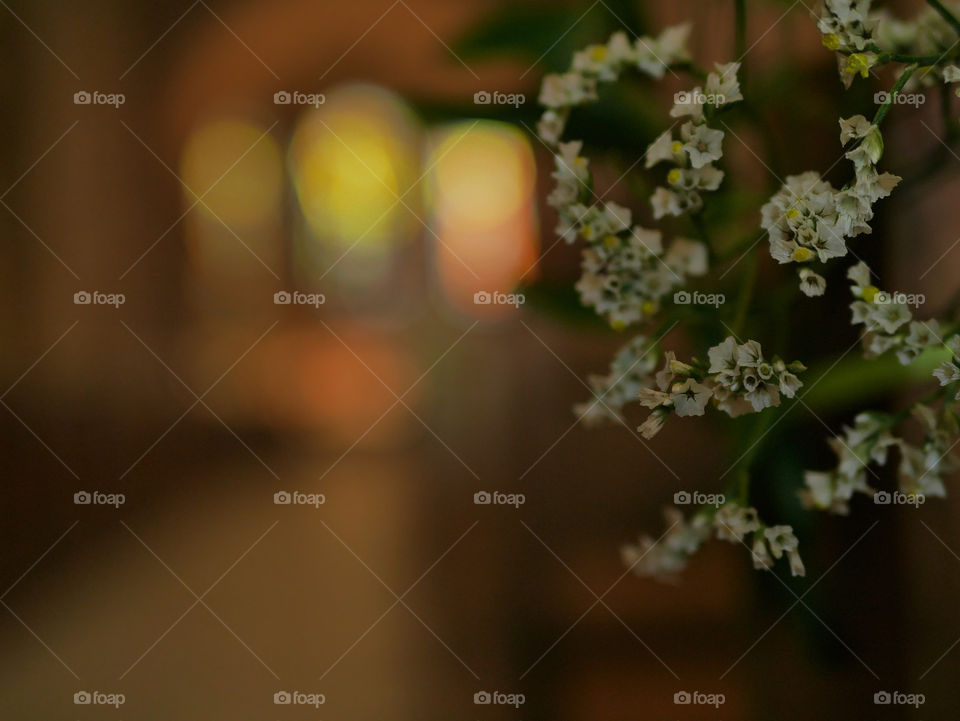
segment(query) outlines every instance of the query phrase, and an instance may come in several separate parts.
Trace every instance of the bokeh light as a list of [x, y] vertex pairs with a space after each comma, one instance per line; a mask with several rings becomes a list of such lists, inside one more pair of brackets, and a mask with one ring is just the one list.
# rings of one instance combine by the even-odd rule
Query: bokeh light
[[[206, 270], [240, 267], [262, 267], [252, 253], [271, 266], [278, 266], [283, 253], [277, 237], [281, 220], [283, 185], [283, 156], [279, 145], [266, 128], [250, 121], [238, 119], [217, 119], [201, 125], [189, 135], [181, 156], [181, 177], [193, 193], [184, 188], [185, 208], [195, 207], [188, 217], [188, 249], [197, 265]], [[193, 192], [203, 198], [199, 203]]]
[[[351, 247], [358, 256], [377, 255], [386, 247], [409, 237], [415, 220], [397, 198], [404, 195], [416, 180], [419, 150], [419, 126], [414, 116], [399, 97], [384, 89], [369, 85], [350, 85], [330, 92], [319, 109], [304, 112], [297, 126], [289, 152], [289, 165], [301, 210], [313, 237], [319, 241], [320, 250], [332, 248], [339, 251]], [[402, 198], [416, 212], [416, 193]]]
[[538, 246], [535, 198], [535, 166], [531, 147], [526, 138], [513, 126], [491, 121], [476, 122], [466, 121], [437, 130], [427, 162], [430, 169], [428, 195], [436, 246], [436, 262], [441, 284], [446, 294], [455, 305], [473, 314], [485, 314], [503, 311], [504, 307], [475, 305], [473, 295], [479, 291], [508, 293], [523, 279], [532, 279]]

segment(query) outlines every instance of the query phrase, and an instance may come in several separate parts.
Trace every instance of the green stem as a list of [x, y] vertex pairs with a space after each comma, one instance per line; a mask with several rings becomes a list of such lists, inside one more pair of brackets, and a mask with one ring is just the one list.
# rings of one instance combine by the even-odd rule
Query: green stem
[[954, 29], [960, 35], [960, 20], [938, 0], [927, 0], [927, 3], [935, 9]]
[[873, 124], [879, 126], [887, 115], [896, 97], [914, 72], [918, 69], [918, 64], [914, 63], [907, 66], [897, 80], [891, 90], [887, 95], [886, 99], [876, 113], [873, 120]]

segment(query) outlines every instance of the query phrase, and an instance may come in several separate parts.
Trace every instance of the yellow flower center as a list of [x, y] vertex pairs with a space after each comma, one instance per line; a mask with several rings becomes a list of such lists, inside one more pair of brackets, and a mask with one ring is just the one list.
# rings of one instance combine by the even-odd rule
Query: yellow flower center
[[603, 62], [607, 56], [607, 48], [601, 45], [593, 46], [590, 51], [590, 55], [591, 59], [595, 62]]
[[676, 185], [681, 181], [682, 177], [682, 173], [680, 169], [675, 168], [668, 172], [667, 179], [668, 183], [672, 185]]
[[838, 35], [833, 33], [829, 33], [822, 37], [822, 44], [827, 48], [831, 50], [835, 50], [839, 47], [840, 41]]
[[612, 234], [605, 237], [603, 242], [606, 247], [612, 249], [619, 245], [619, 238]]
[[851, 74], [855, 74], [859, 73], [863, 78], [867, 78], [869, 74], [870, 65], [868, 57], [864, 54], [860, 53], [855, 53], [848, 56], [845, 72]]
[[792, 208], [786, 212], [786, 216], [789, 218], [794, 218], [798, 216], [799, 216], [799, 212], [796, 208]]
[[611, 322], [611, 328], [617, 331], [621, 331], [625, 329], [626, 323], [622, 320], [618, 319]]
[[655, 313], [656, 309], [654, 305], [651, 301], [644, 301], [641, 307], [643, 313], [647, 316], [651, 316]]
[[804, 262], [808, 261], [813, 257], [813, 253], [810, 249], [801, 246], [796, 248], [793, 252], [793, 257], [796, 262]]
[[671, 149], [674, 154], [677, 154], [681, 152], [683, 148], [683, 143], [675, 140], [672, 144]]
[[869, 303], [873, 302], [879, 292], [879, 290], [876, 286], [870, 285], [864, 288], [862, 292], [862, 296], [865, 301]]

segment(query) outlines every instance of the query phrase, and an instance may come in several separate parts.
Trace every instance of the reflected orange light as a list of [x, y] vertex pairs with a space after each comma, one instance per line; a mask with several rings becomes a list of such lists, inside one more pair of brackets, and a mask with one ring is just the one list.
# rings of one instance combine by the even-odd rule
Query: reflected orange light
[[473, 301], [476, 291], [510, 292], [522, 278], [528, 281], [533, 275], [538, 244], [535, 198], [535, 165], [529, 142], [518, 130], [507, 124], [486, 121], [479, 123], [465, 122], [440, 130], [426, 165], [432, 168], [428, 190], [434, 231], [439, 239], [436, 243], [436, 260], [441, 284], [450, 300], [458, 307], [472, 314], [488, 314], [507, 310], [503, 306], [475, 305]]

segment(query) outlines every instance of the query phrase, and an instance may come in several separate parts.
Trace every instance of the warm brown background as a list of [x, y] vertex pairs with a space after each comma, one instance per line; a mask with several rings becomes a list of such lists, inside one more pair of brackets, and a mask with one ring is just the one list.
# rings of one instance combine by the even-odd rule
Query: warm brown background
[[[872, 693], [881, 689], [926, 692], [928, 713], [958, 705], [956, 648], [923, 681], [919, 678], [959, 636], [960, 562], [933, 534], [959, 552], [954, 502], [809, 526], [806, 590], [878, 519], [878, 524], [797, 606], [788, 588], [749, 569], [744, 551], [715, 543], [697, 557], [678, 587], [625, 577], [594, 603], [622, 574], [617, 547], [643, 530], [659, 529], [658, 509], [678, 487], [709, 489], [728, 455], [720, 440], [669, 427], [652, 447], [681, 479], [679, 484], [627, 429], [571, 430], [570, 406], [586, 394], [577, 378], [603, 369], [619, 340], [526, 311], [500, 320], [482, 319], [404, 400], [423, 422], [398, 403], [378, 427], [324, 474], [396, 400], [378, 378], [400, 395], [475, 322], [449, 307], [431, 274], [431, 237], [420, 231], [396, 262], [396, 277], [363, 302], [328, 291], [329, 305], [316, 314], [279, 312], [270, 295], [291, 282], [288, 218], [272, 240], [280, 284], [241, 248], [222, 274], [203, 275], [188, 262], [185, 219], [121, 282], [116, 278], [186, 210], [181, 186], [120, 123], [124, 121], [173, 169], [193, 128], [212, 113], [237, 113], [269, 126], [281, 146], [290, 139], [295, 111], [269, 102], [278, 88], [320, 89], [362, 79], [417, 98], [467, 99], [480, 87], [535, 93], [538, 69], [519, 80], [526, 62], [471, 63], [479, 80], [447, 54], [435, 35], [449, 42], [496, 2], [413, 0], [395, 6], [318, 84], [317, 80], [391, 5], [387, 2], [240, 1], [201, 3], [43, 1], [0, 7], [0, 38], [4, 62], [0, 189], [11, 186], [74, 121], [79, 123], [4, 196], [2, 260], [3, 387], [2, 432], [2, 542], [0, 631], [0, 717], [7, 719], [379, 718], [415, 719], [447, 717], [803, 719], [873, 717]], [[912, 243], [897, 261], [901, 273], [927, 267], [957, 236], [956, 186], [940, 180], [897, 202], [900, 234]], [[751, 2], [752, 64], [795, 52], [820, 73], [827, 63], [806, 9]], [[694, 45], [705, 60], [730, 55], [728, 2], [647, 3], [657, 21], [695, 20]], [[124, 322], [199, 395], [275, 322], [279, 322], [204, 400], [229, 428], [198, 403], [122, 481], [118, 477], [196, 400], [120, 322]], [[72, 294], [85, 286], [121, 291], [129, 300], [119, 311], [73, 305]], [[121, 90], [128, 103], [120, 110], [74, 106], [71, 95], [83, 87]], [[328, 701], [320, 712], [273, 706], [272, 694], [281, 689], [324, 692]], [[328, 503], [318, 510], [274, 506], [271, 495], [283, 488], [324, 492]], [[75, 490], [123, 491], [128, 503], [118, 511], [73, 505]], [[725, 693], [728, 702], [719, 712], [672, 705], [680, 689]], [[473, 493], [482, 488], [526, 493], [521, 510], [474, 506]], [[829, 166], [837, 152], [800, 137], [796, 170]], [[125, 693], [121, 711], [72, 705], [77, 689]], [[472, 705], [480, 689], [524, 693], [521, 711]], [[927, 278], [931, 295], [952, 293], [957, 264], [946, 262]], [[567, 278], [576, 254], [558, 247], [544, 261], [543, 272]], [[903, 154], [936, 143], [925, 130], [897, 128]], [[121, 681], [120, 677], [196, 600], [230, 568], [216, 586]], [[821, 444], [824, 427], [813, 421], [794, 438], [797, 444]], [[743, 148], [731, 152], [747, 174], [763, 174]], [[376, 620], [442, 555], [442, 560], [365, 636]], [[534, 142], [544, 194], [550, 161]], [[544, 212], [542, 247], [550, 247], [552, 218]], [[161, 38], [121, 82], [119, 74]]]

